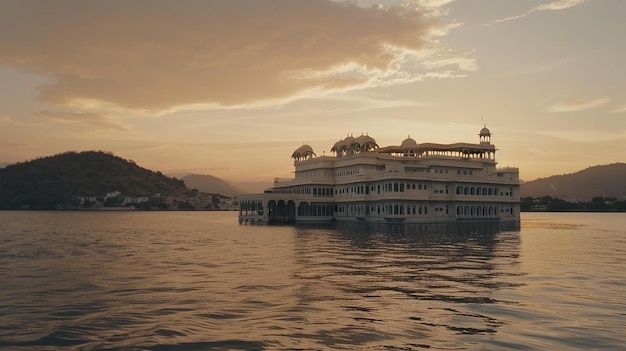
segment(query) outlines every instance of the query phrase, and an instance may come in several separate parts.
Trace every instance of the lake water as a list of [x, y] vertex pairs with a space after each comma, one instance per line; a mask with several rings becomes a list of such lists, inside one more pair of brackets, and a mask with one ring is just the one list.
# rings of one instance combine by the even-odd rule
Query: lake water
[[626, 214], [548, 213], [524, 213], [518, 225], [488, 224], [387, 226], [358, 224], [321, 227], [240, 225], [234, 212], [32, 212], [0, 212], [0, 350], [15, 350], [341, 350], [620, 350], [626, 343]]

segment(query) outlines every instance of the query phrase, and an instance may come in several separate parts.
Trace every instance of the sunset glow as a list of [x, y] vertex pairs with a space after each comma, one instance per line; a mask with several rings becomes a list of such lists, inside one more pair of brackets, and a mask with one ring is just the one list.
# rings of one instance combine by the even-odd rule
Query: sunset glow
[[626, 129], [626, 50], [623, 43], [625, 2], [621, 0], [456, 1], [452, 0], [381, 1], [281, 0], [162, 1], [4, 0], [0, 6], [0, 165], [69, 151], [104, 150], [148, 168], [175, 175], [191, 173], [208, 174], [234, 181], [268, 181], [275, 177], [289, 177], [292, 167], [291, 153], [305, 142], [320, 156], [348, 134], [373, 136], [380, 145], [397, 145], [409, 135], [420, 143], [478, 142], [478, 131], [486, 124], [492, 132], [499, 165], [520, 167], [520, 177], [525, 180], [572, 172], [594, 165], [625, 161]]

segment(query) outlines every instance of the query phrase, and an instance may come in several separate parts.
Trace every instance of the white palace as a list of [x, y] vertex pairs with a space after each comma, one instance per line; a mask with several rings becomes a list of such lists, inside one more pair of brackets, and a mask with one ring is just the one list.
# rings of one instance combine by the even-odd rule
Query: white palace
[[455, 143], [451, 144], [419, 143], [409, 137], [398, 146], [379, 147], [374, 139], [366, 134], [358, 137], [349, 136], [335, 143], [331, 150], [332, 156], [317, 156], [309, 145], [303, 145], [293, 152], [295, 177], [291, 179], [275, 178], [273, 187], [261, 194], [240, 196], [239, 222], [285, 222], [292, 223], [322, 221], [353, 221], [407, 223], [423, 223], [480, 220], [520, 220], [519, 168], [496, 168], [496, 147], [490, 142], [491, 134], [486, 126], [479, 132], [479, 143]]

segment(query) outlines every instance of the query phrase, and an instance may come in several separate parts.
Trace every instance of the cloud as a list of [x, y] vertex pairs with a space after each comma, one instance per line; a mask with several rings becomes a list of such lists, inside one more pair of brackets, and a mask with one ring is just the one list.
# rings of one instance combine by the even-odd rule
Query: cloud
[[596, 143], [626, 140], [626, 130], [615, 129], [615, 130], [609, 132], [603, 131], [581, 130], [569, 130], [539, 131], [536, 133], [543, 135], [579, 143]]
[[533, 10], [537, 11], [548, 10], [561, 10], [576, 6], [585, 2], [589, 0], [559, 0], [561, 1], [557, 1], [550, 3], [536, 6]]
[[580, 99], [556, 104], [551, 106], [547, 108], [546, 112], [573, 112], [593, 109], [601, 106], [609, 102], [610, 100], [609, 98], [605, 97], [591, 100]]
[[528, 15], [538, 11], [543, 11], [550, 10], [554, 11], [567, 9], [581, 4], [586, 2], [590, 0], [560, 0], [558, 1], [553, 1], [553, 2], [536, 6], [535, 7], [520, 15], [510, 17], [497, 20], [491, 23], [492, 24], [518, 19], [522, 18]]
[[[341, 91], [383, 85], [397, 84], [425, 77], [435, 78], [455, 76], [468, 66], [459, 61], [457, 67], [440, 72], [414, 61], [409, 64], [402, 60], [431, 46], [430, 36], [448, 30], [424, 9], [407, 6], [362, 8], [353, 3], [318, 0], [305, 1], [279, 0], [250, 1], [246, 0], [181, 1], [157, 0], [116, 0], [100, 1], [64, 0], [45, 2], [34, 0], [5, 0], [0, 3], [0, 65], [53, 78], [53, 83], [40, 86], [40, 99], [47, 104], [74, 108], [82, 100], [139, 111], [160, 112], [190, 105], [231, 107], [283, 100], [316, 92]], [[440, 6], [451, 1], [438, 0], [429, 2]], [[104, 122], [101, 117], [90, 121]]]
[[11, 118], [9, 115], [4, 114], [0, 114], [0, 124], [9, 125], [20, 125], [20, 123]]
[[110, 117], [95, 113], [80, 111], [67, 112], [59, 111], [49, 111], [41, 111], [35, 114], [38, 117], [58, 123], [71, 124], [75, 124], [77, 123], [90, 125], [97, 128], [118, 131], [126, 131], [131, 130], [129, 126]]
[[418, 3], [423, 6], [428, 7], [442, 7], [456, 1], [457, 0], [417, 0]]
[[7, 114], [0, 114], [0, 125], [10, 126], [25, 127], [33, 127], [40, 126], [40, 123], [28, 122], [26, 122], [18, 120], [11, 116]]
[[618, 106], [611, 112], [614, 113], [626, 113], [626, 105], [620, 105], [622, 106]]

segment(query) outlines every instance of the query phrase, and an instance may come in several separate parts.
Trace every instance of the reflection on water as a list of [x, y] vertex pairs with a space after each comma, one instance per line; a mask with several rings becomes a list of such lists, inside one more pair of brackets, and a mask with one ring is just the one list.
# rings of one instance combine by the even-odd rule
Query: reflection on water
[[518, 349], [531, 350], [615, 349], [626, 341], [621, 332], [626, 314], [623, 298], [626, 288], [622, 264], [626, 256], [624, 220], [536, 216], [517, 223], [475, 222], [421, 225], [338, 223], [328, 226], [253, 226], [237, 224], [236, 213], [185, 212], [147, 213], [0, 212], [0, 321], [0, 349], [17, 350], [274, 350], [421, 350], [425, 349], [468, 350]]
[[[493, 335], [502, 324], [496, 318], [467, 309], [469, 305], [498, 303], [493, 291], [518, 285], [514, 279], [519, 273], [515, 267], [519, 253], [519, 225], [494, 223], [480, 223], [413, 225], [357, 223], [338, 223], [335, 228], [320, 236], [318, 231], [299, 228], [297, 234], [296, 261], [301, 269], [296, 276], [301, 282], [299, 293], [299, 304], [309, 310], [322, 312], [304, 314], [308, 331], [291, 336], [303, 340], [314, 340], [326, 347], [351, 349], [379, 348], [392, 349], [440, 348], [461, 349], [458, 335]], [[306, 345], [315, 349], [316, 343]], [[337, 324], [342, 326], [338, 335]]]

